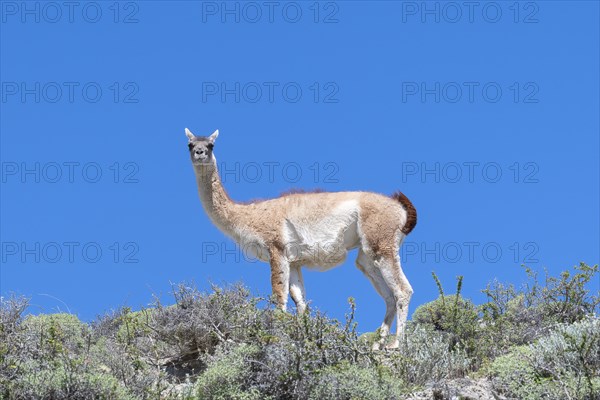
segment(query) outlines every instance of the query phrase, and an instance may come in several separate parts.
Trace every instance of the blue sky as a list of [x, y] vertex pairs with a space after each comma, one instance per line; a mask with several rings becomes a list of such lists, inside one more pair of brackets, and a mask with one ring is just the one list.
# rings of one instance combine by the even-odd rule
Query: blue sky
[[[270, 293], [268, 265], [245, 258], [207, 219], [199, 202], [183, 127], [203, 136], [221, 130], [215, 151], [229, 195], [236, 200], [273, 197], [291, 187], [373, 191], [389, 194], [400, 189], [414, 202], [420, 218], [402, 253], [404, 269], [415, 290], [411, 309], [438, 296], [430, 273], [434, 270], [451, 293], [458, 275], [464, 275], [463, 293], [478, 302], [485, 300], [480, 291], [492, 278], [519, 283], [525, 279], [520, 264], [555, 273], [583, 261], [595, 265], [599, 259], [599, 8], [597, 2], [481, 2], [469, 9], [460, 2], [306, 2], [252, 3], [192, 2], [83, 2], [71, 9], [58, 3], [1, 2], [1, 156], [2, 164], [0, 293], [16, 292], [32, 297], [32, 313], [70, 309], [85, 320], [122, 305], [138, 308], [151, 302], [151, 292], [168, 296], [170, 282], [193, 281], [200, 287], [242, 281], [256, 293]], [[355, 266], [353, 252], [344, 265], [326, 273], [305, 272], [307, 294], [313, 305], [335, 317], [342, 318], [350, 295], [356, 298], [361, 331], [376, 329], [383, 315], [384, 304]]]

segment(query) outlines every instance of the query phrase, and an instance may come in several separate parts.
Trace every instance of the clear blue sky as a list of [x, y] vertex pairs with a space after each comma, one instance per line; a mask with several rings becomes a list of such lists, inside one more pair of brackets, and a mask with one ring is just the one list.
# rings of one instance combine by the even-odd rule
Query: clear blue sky
[[[268, 266], [239, 256], [233, 243], [212, 226], [199, 203], [183, 127], [203, 135], [221, 130], [215, 150], [220, 165], [226, 169], [225, 186], [235, 200], [272, 197], [292, 187], [374, 191], [389, 194], [400, 189], [415, 203], [420, 219], [402, 254], [405, 272], [415, 289], [411, 310], [438, 295], [430, 273], [435, 270], [450, 293], [457, 275], [464, 275], [464, 294], [481, 303], [484, 299], [480, 291], [490, 279], [522, 283], [521, 263], [555, 273], [583, 261], [593, 265], [599, 261], [599, 11], [598, 2], [481, 2], [472, 9], [459, 3], [396, 2], [279, 3], [272, 8], [263, 3], [186, 2], [80, 3], [71, 10], [61, 3], [1, 2], [1, 82], [2, 235], [1, 295], [15, 292], [32, 297], [32, 313], [69, 309], [88, 321], [104, 311], [125, 304], [137, 308], [150, 302], [152, 293], [168, 295], [170, 282], [195, 281], [199, 287], [241, 281], [257, 293], [270, 293]], [[355, 267], [352, 253], [344, 265], [326, 273], [305, 272], [308, 298], [331, 316], [342, 318], [350, 295], [357, 299], [360, 330], [373, 330], [382, 322], [384, 303]]]

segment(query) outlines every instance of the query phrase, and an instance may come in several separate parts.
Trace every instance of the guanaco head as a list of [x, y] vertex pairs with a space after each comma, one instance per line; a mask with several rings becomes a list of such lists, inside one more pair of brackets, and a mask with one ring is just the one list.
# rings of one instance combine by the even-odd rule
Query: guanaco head
[[209, 164], [213, 162], [213, 150], [216, 139], [218, 137], [219, 131], [217, 130], [208, 137], [196, 136], [187, 128], [185, 128], [185, 133], [188, 139], [188, 146], [190, 153], [192, 163], [196, 165]]

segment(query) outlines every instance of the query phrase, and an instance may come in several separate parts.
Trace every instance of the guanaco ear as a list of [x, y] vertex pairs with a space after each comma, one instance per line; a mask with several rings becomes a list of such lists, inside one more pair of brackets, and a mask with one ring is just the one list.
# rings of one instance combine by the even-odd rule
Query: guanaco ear
[[195, 137], [193, 133], [187, 128], [185, 128], [185, 133], [189, 140], [192, 141]]
[[218, 128], [208, 137], [209, 141], [214, 144], [219, 134]]

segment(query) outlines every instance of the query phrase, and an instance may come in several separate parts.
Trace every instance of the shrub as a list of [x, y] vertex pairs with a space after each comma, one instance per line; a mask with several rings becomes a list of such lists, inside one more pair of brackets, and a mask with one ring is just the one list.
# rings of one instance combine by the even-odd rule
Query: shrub
[[489, 302], [481, 307], [483, 315], [482, 324], [480, 325], [477, 356], [483, 361], [492, 359], [507, 352], [512, 346], [519, 346], [530, 343], [547, 331], [547, 328], [537, 309], [527, 305], [527, 298], [523, 293], [513, 292], [514, 288], [496, 284], [496, 290], [501, 291], [506, 289], [508, 298], [503, 307], [502, 313], [493, 315], [489, 313]]
[[329, 399], [352, 400], [364, 399], [381, 400], [387, 400], [400, 399], [406, 397], [406, 388], [398, 377], [393, 376], [391, 372], [385, 368], [372, 366], [367, 368], [347, 362], [343, 362], [337, 365], [327, 367], [316, 373], [314, 378], [313, 387], [307, 398], [313, 400]]
[[499, 391], [516, 397], [523, 400], [534, 399], [540, 398], [541, 394], [536, 388], [539, 377], [537, 377], [534, 368], [526, 361], [531, 354], [531, 350], [527, 345], [514, 348], [510, 353], [499, 357], [492, 362], [486, 369], [487, 374], [494, 379], [494, 385]]
[[88, 326], [84, 324], [73, 314], [61, 313], [56, 314], [40, 315], [35, 316], [31, 315], [26, 317], [23, 322], [23, 327], [37, 344], [36, 349], [39, 353], [37, 356], [43, 359], [50, 358], [63, 354], [73, 354], [80, 350], [86, 345], [86, 341], [90, 338], [90, 331]]
[[242, 344], [230, 348], [222, 347], [213, 355], [206, 357], [207, 368], [200, 376], [196, 384], [196, 388], [198, 399], [215, 400], [258, 400], [264, 398], [256, 388], [253, 389], [251, 380], [253, 367], [252, 363], [259, 353], [258, 347], [250, 345]]
[[214, 286], [212, 293], [202, 293], [192, 286], [181, 284], [173, 287], [174, 305], [165, 306], [156, 297], [154, 307], [133, 312], [128, 308], [123, 308], [96, 321], [93, 325], [94, 333], [98, 341], [103, 341], [103, 347], [97, 347], [95, 357], [136, 394], [143, 398], [147, 396], [164, 398], [182, 396], [180, 389], [192, 386], [190, 379], [194, 379], [205, 369], [204, 354], [213, 354], [221, 343], [241, 342], [240, 338], [249, 339], [254, 331], [253, 325], [261, 324], [256, 320], [262, 311], [256, 306], [262, 299], [251, 297], [249, 291], [240, 284], [223, 289]]
[[256, 369], [254, 378], [256, 386], [265, 394], [274, 398], [307, 398], [314, 386], [313, 378], [317, 373], [325, 368], [345, 362], [366, 366], [370, 365], [369, 352], [365, 344], [358, 341], [354, 320], [354, 306], [351, 300], [351, 309], [344, 324], [329, 318], [321, 313], [299, 315], [292, 315], [271, 309], [265, 310], [262, 328], [255, 337], [261, 349], [261, 357], [255, 365]]
[[595, 392], [600, 398], [600, 320], [596, 318], [587, 318], [572, 324], [562, 324], [547, 336], [540, 339], [531, 346], [532, 352], [530, 363], [541, 374], [546, 375], [558, 384], [569, 383], [564, 391], [571, 393], [571, 398], [590, 398]]
[[543, 286], [539, 281], [537, 273], [526, 267], [527, 281], [520, 289], [494, 281], [484, 291], [489, 301], [480, 307], [483, 316], [478, 355], [479, 359], [492, 359], [507, 352], [511, 346], [527, 344], [548, 333], [550, 329], [558, 323], [573, 323], [599, 311], [600, 296], [591, 294], [587, 287], [598, 277], [598, 265], [592, 267], [583, 263], [573, 268], [574, 272], [565, 271], [558, 277], [552, 277], [546, 273]]
[[83, 370], [73, 369], [71, 363], [60, 363], [53, 368], [42, 368], [34, 363], [28, 363], [19, 379], [9, 388], [7, 399], [71, 399], [75, 400], [106, 399], [133, 400], [135, 397], [123, 387], [117, 379], [108, 373], [94, 373]]
[[247, 339], [253, 335], [260, 323], [261, 310], [256, 306], [263, 299], [251, 297], [249, 290], [239, 283], [224, 290], [213, 285], [213, 293], [203, 293], [192, 287], [181, 285], [175, 286], [173, 294], [176, 301], [175, 305], [165, 307], [157, 300], [153, 311], [146, 322], [154, 338], [168, 345], [167, 353], [174, 357], [184, 358], [206, 352], [212, 353], [218, 344], [227, 341], [239, 341]]
[[459, 295], [446, 295], [418, 307], [413, 314], [412, 319], [414, 323], [425, 325], [439, 331], [446, 332], [455, 337], [457, 341], [465, 341], [474, 337], [478, 326], [478, 315], [476, 306], [469, 300], [463, 298]]
[[[49, 314], [19, 318], [13, 321], [15, 327], [12, 331], [12, 339], [19, 347], [12, 347], [4, 357], [9, 362], [1, 368], [14, 369], [14, 374], [1, 382], [3, 387], [1, 391], [3, 398], [12, 399], [81, 399], [106, 398], [133, 399], [132, 394], [111, 374], [101, 370], [90, 356], [93, 345], [89, 326], [80, 322], [77, 317], [71, 314]], [[2, 376], [8, 375], [2, 372]]]
[[548, 399], [572, 399], [591, 400], [600, 398], [600, 320], [596, 318], [589, 318], [573, 324], [562, 324], [548, 335], [541, 338], [535, 343], [515, 348], [508, 354], [498, 357], [487, 369], [488, 375], [493, 378], [494, 386], [501, 392], [520, 399], [531, 400], [543, 398]]
[[19, 374], [19, 364], [29, 357], [29, 352], [26, 350], [22, 324], [22, 316], [29, 304], [28, 300], [23, 297], [15, 297], [13, 296], [7, 299], [0, 297], [0, 398], [5, 398], [8, 394], [8, 386], [13, 379], [16, 379]]
[[383, 357], [382, 362], [386, 365], [390, 365], [395, 374], [408, 384], [414, 386], [420, 386], [443, 379], [461, 377], [468, 373], [471, 362], [465, 350], [458, 344], [452, 345], [452, 339], [450, 334], [434, 330], [431, 326], [417, 324], [413, 322], [407, 326], [405, 335], [397, 351]]
[[457, 346], [472, 354], [475, 352], [479, 317], [477, 308], [471, 301], [460, 296], [462, 285], [462, 275], [457, 278], [457, 293], [453, 295], [445, 295], [441, 284], [435, 273], [432, 273], [437, 285], [440, 296], [436, 300], [422, 305], [417, 308], [413, 314], [412, 318], [412, 322], [429, 327], [437, 331], [448, 333], [451, 349]]

